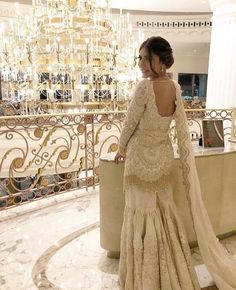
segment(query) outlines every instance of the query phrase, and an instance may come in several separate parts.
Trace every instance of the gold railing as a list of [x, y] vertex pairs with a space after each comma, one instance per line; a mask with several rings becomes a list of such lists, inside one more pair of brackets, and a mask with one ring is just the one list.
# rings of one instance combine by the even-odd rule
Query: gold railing
[[199, 139], [199, 138], [202, 134], [202, 120], [205, 119], [212, 119], [210, 120], [218, 119], [222, 119], [223, 121], [223, 125], [224, 135], [225, 139], [230, 138], [231, 135], [232, 109], [226, 109], [222, 110], [216, 109], [185, 109], [186, 115], [188, 120], [188, 124], [191, 138], [193, 140]]
[[[116, 151], [122, 124], [126, 111], [121, 111], [101, 112], [97, 111], [92, 113], [66, 114], [58, 114], [54, 115], [46, 114], [36, 115], [0, 117], [0, 210], [19, 205], [23, 203], [50, 196], [74, 189], [93, 187], [99, 183], [99, 158], [101, 155]], [[225, 136], [230, 136], [231, 124], [231, 110], [186, 110], [189, 122], [191, 138], [197, 140], [201, 134], [201, 119], [206, 118], [216, 119], [220, 118], [224, 120], [225, 126]], [[173, 122], [170, 133], [174, 143], [175, 141], [175, 127]]]

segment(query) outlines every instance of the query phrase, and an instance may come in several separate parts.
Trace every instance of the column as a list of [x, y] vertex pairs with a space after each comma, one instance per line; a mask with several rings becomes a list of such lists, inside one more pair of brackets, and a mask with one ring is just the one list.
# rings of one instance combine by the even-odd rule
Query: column
[[209, 60], [208, 81], [207, 94], [206, 107], [210, 109], [224, 109], [236, 107], [236, 0], [209, 0], [213, 13], [210, 52]]

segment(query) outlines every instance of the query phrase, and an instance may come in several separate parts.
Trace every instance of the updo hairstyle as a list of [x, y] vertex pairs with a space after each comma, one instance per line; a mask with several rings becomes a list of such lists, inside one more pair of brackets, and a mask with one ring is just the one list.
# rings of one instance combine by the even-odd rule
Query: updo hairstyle
[[155, 72], [152, 67], [152, 55], [154, 54], [159, 56], [160, 60], [165, 66], [167, 69], [171, 67], [173, 65], [174, 61], [173, 52], [172, 54], [172, 49], [168, 41], [163, 38], [159, 36], [155, 37], [151, 37], [144, 41], [141, 45], [139, 51], [145, 47], [147, 49], [148, 53], [149, 61], [150, 61], [151, 69]]

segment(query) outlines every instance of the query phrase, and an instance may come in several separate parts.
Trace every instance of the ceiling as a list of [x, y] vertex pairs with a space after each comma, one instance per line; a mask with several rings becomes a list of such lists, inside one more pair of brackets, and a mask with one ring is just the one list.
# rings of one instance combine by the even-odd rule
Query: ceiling
[[182, 12], [186, 13], [187, 12], [211, 12], [210, 6], [208, 2], [208, 0], [145, 0], [147, 1], [141, 0], [111, 0], [111, 7], [114, 8], [133, 10], [140, 10], [158, 12], [178, 12], [178, 13]]
[[[123, 9], [130, 10], [137, 10], [157, 12], [173, 12], [178, 13], [185, 12], [183, 13], [192, 12], [212, 12], [209, 5], [208, 0], [145, 0], [147, 1], [141, 0], [110, 0], [111, 8]], [[33, 0], [20, 0], [17, 2], [24, 4], [31, 4]], [[6, 0], [4, 1], [15, 3], [17, 0]]]

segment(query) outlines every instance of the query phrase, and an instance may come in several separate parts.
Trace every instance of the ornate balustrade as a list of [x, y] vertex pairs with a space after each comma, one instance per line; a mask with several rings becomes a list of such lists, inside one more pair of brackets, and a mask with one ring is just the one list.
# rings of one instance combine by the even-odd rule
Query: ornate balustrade
[[[117, 149], [117, 145], [123, 121], [126, 111], [113, 111], [107, 112], [95, 111], [95, 112], [64, 114], [52, 114], [9, 116], [4, 116], [0, 117], [0, 139], [1, 143], [0, 152], [0, 210], [19, 205], [23, 203], [32, 201], [36, 199], [58, 194], [73, 189], [94, 186], [99, 183], [99, 169], [98, 165], [100, 156], [109, 152], [115, 152]], [[226, 139], [231, 133], [231, 110], [186, 110], [189, 122], [191, 138], [197, 140], [201, 134], [201, 119], [206, 118], [220, 118], [224, 120], [224, 126]], [[173, 122], [170, 132], [173, 142], [176, 141], [175, 127]]]

